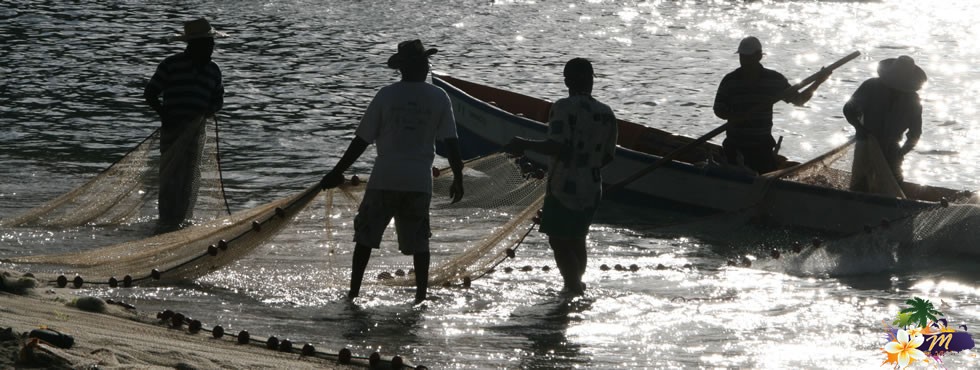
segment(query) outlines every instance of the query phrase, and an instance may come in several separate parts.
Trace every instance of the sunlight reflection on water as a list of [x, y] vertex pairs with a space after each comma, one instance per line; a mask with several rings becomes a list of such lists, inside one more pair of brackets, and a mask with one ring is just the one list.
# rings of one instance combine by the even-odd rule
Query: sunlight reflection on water
[[[862, 81], [874, 75], [879, 59], [911, 54], [930, 76], [923, 91], [925, 135], [905, 163], [908, 180], [963, 189], [977, 188], [980, 130], [976, 116], [980, 99], [980, 27], [975, 20], [980, 11], [972, 1], [652, 1], [624, 4], [618, 1], [539, 2], [499, 1], [429, 2], [423, 10], [412, 2], [281, 1], [199, 2], [199, 6], [129, 3], [112, 8], [95, 3], [64, 4], [50, 1], [0, 7], [1, 60], [0, 99], [0, 215], [11, 215], [71, 188], [121, 154], [157, 125], [140, 99], [141, 88], [156, 62], [180, 48], [158, 41], [178, 27], [176, 20], [207, 13], [231, 38], [220, 40], [216, 57], [226, 76], [224, 161], [232, 204], [239, 210], [284, 195], [316, 179], [336, 160], [374, 91], [397, 77], [382, 66], [397, 39], [414, 36], [441, 50], [433, 60], [435, 68], [467, 79], [551, 99], [564, 95], [559, 66], [572, 55], [592, 57], [598, 74], [596, 96], [611, 105], [619, 117], [695, 137], [721, 124], [710, 108], [719, 79], [738, 65], [733, 51], [743, 35], [759, 35], [766, 49], [764, 63], [795, 81], [856, 49], [863, 56], [836, 71], [805, 109], [778, 105], [774, 134], [785, 136], [782, 153], [793, 159], [808, 159], [845, 141], [852, 134], [839, 109]], [[411, 288], [372, 285], [356, 306], [342, 303], [350, 260], [349, 236], [337, 236], [329, 246], [318, 234], [322, 225], [311, 221], [234, 267], [211, 275], [192, 286], [122, 290], [93, 290], [97, 294], [126, 298], [142, 309], [180, 308], [209, 323], [270, 335], [286, 333], [334, 349], [347, 346], [362, 354], [375, 350], [403, 354], [433, 368], [536, 367], [635, 368], [641, 367], [874, 368], [882, 362], [880, 321], [890, 319], [913, 293], [949, 302], [949, 313], [975, 327], [980, 290], [970, 268], [880, 272], [871, 264], [891, 255], [845, 255], [842, 263], [859, 277], [826, 277], [836, 264], [804, 278], [786, 274], [785, 262], [758, 257], [755, 269], [725, 266], [732, 254], [766, 252], [761, 244], [662, 237], [641, 219], [634, 223], [593, 228], [587, 298], [568, 306], [556, 298], [557, 275], [545, 239], [536, 233], [509, 267], [535, 266], [531, 272], [498, 273], [464, 290], [435, 287], [440, 300], [423, 309], [410, 306]], [[75, 233], [29, 230], [1, 231], [0, 255], [62, 251], [101, 243], [119, 231], [102, 229]], [[411, 265], [410, 260], [389, 249], [377, 253], [366, 277]], [[977, 366], [976, 357], [946, 357], [954, 366]], [[602, 265], [637, 264], [637, 272], [598, 269]], [[368, 173], [371, 152], [353, 170]], [[758, 239], [777, 244], [781, 230]]]

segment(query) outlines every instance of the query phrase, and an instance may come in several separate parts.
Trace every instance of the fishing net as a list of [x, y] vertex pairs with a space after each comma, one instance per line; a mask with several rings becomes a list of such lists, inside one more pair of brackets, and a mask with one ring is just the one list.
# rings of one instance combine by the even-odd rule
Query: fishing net
[[[846, 190], [868, 192], [901, 198], [907, 197], [901, 186], [896, 180], [882, 153], [877, 141], [873, 137], [869, 137], [865, 140], [857, 141], [853, 138], [841, 145], [807, 162], [763, 175], [770, 179], [781, 179], [841, 190]], [[843, 170], [834, 166], [842, 166], [840, 162], [851, 164], [850, 170]]]
[[[159, 152], [161, 136], [158, 128], [122, 158], [82, 185], [67, 193], [14, 217], [0, 219], [0, 227], [34, 227], [61, 228], [85, 225], [115, 225], [145, 222], [156, 218], [160, 172], [167, 174], [186, 163], [196, 163], [188, 175], [192, 177], [188, 182], [191, 187], [185, 195], [190, 203], [182, 213], [186, 218], [193, 213], [196, 221], [207, 221], [229, 213], [223, 189], [218, 158], [218, 134], [216, 121], [211, 117], [191, 121], [181, 136], [174, 140], [172, 153], [162, 159]], [[173, 158], [177, 154], [183, 158]]]
[[[747, 255], [763, 256], [783, 256], [791, 270], [805, 275], [818, 274], [847, 274], [875, 272], [869, 269], [892, 269], [904, 259], [909, 260], [936, 253], [947, 255], [966, 255], [976, 259], [980, 254], [973, 246], [980, 235], [974, 232], [980, 224], [980, 206], [973, 192], [906, 183], [899, 185], [894, 179], [875, 143], [859, 143], [852, 139], [809, 161], [766, 174], [756, 182], [747, 207], [657, 227], [655, 232], [668, 236], [694, 236], [719, 246], [719, 253], [735, 256], [735, 265], [751, 265], [738, 258]], [[768, 195], [774, 180], [794, 182], [851, 192], [856, 181], [851, 171], [864, 173], [865, 186], [885, 198], [868, 200], [878, 205], [892, 202], [906, 210], [890, 218], [867, 220], [865, 225], [851, 225], [855, 233], [839, 234], [782, 227], [777, 220], [766, 220], [764, 211], [768, 204]], [[916, 204], [906, 203], [899, 205], [899, 198], [920, 201]], [[859, 194], [872, 191], [854, 191]]]
[[[61, 254], [6, 258], [0, 261], [15, 264], [14, 269], [23, 270], [29, 266], [41, 279], [67, 284], [149, 285], [191, 281], [243, 259], [264, 243], [276, 243], [279, 233], [288, 238], [303, 237], [307, 243], [322, 237], [331, 250], [353, 247], [353, 221], [366, 184], [353, 178], [340, 187], [321, 192], [317, 185], [293, 195], [244, 211], [150, 238], [84, 251]], [[541, 173], [502, 154], [498, 154], [468, 162], [464, 171], [465, 197], [453, 205], [447, 197], [433, 196], [431, 213], [433, 266], [430, 272], [430, 283], [444, 285], [478, 278], [506, 258], [533, 227], [532, 219], [542, 203], [545, 188]], [[391, 285], [414, 285], [414, 277], [405, 272], [374, 281]], [[448, 194], [452, 175], [434, 177], [434, 194]], [[392, 226], [383, 240], [384, 246], [397, 243]], [[248, 266], [236, 266], [245, 270]]]
[[[448, 236], [447, 241], [464, 242], [464, 248], [453, 248], [462, 252], [450, 253], [451, 257], [430, 270], [430, 284], [441, 285], [457, 282], [466, 282], [483, 276], [508, 257], [513, 257], [513, 251], [534, 226], [533, 220], [543, 203], [546, 185], [541, 169], [534, 169], [530, 162], [520, 162], [510, 159], [504, 154], [497, 154], [467, 164], [470, 182], [465, 185], [467, 194], [463, 201], [453, 204], [446, 197], [434, 201], [433, 216], [446, 221], [433, 223], [433, 232]], [[439, 194], [447, 194], [452, 181], [449, 175], [434, 183], [434, 190]], [[414, 279], [392, 279], [391, 284], [414, 285]], [[465, 219], [453, 219], [464, 213]]]
[[976, 260], [980, 260], [980, 252], [975, 248], [980, 226], [980, 209], [975, 198], [963, 198], [958, 205], [953, 203], [939, 205], [900, 219], [886, 221], [879, 225], [868, 227], [862, 232], [821, 242], [817, 239], [801, 248], [799, 242], [789, 243], [783, 252], [795, 249], [796, 253], [785, 254], [779, 267], [793, 274], [808, 276], [848, 276], [908, 269], [919, 269], [932, 267], [951, 268], [950, 263], [973, 264], [970, 270], [974, 269]]
[[811, 160], [790, 167], [762, 175], [769, 179], [780, 179], [842, 190], [847, 190], [851, 180], [851, 173], [833, 166], [840, 161], [847, 158], [855, 141], [851, 139], [845, 143]]
[[320, 193], [317, 185], [295, 195], [291, 196], [205, 223], [191, 226], [180, 230], [147, 238], [89, 250], [61, 254], [28, 256], [7, 258], [2, 261], [17, 264], [32, 264], [35, 274], [39, 274], [44, 280], [55, 281], [58, 274], [68, 277], [80, 276], [83, 283], [118, 285], [141, 284], [164, 284], [191, 280], [227, 265], [245, 256], [287, 226], [292, 218]]

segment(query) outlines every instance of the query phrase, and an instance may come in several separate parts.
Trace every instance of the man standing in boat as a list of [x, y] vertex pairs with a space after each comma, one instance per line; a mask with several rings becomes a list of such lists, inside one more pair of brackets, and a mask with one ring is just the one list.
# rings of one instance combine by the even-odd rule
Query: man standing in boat
[[357, 297], [372, 250], [380, 247], [382, 236], [390, 221], [394, 217], [399, 250], [404, 254], [413, 256], [416, 284], [415, 304], [426, 299], [430, 261], [429, 242], [430, 235], [429, 212], [432, 193], [432, 169], [435, 141], [441, 140], [447, 149], [447, 155], [454, 177], [449, 194], [454, 204], [462, 199], [464, 193], [462, 178], [463, 165], [459, 149], [454, 116], [450, 99], [444, 90], [425, 81], [430, 69], [428, 59], [438, 49], [425, 49], [420, 39], [398, 43], [396, 54], [388, 59], [387, 67], [400, 70], [401, 81], [382, 88], [370, 103], [348, 148], [332, 170], [322, 178], [321, 187], [325, 189], [338, 186], [344, 182], [343, 173], [354, 163], [371, 143], [377, 143], [377, 155], [366, 190], [354, 221], [355, 241], [349, 299]]
[[786, 90], [792, 86], [781, 73], [765, 68], [761, 63], [763, 53], [761, 43], [757, 37], [748, 36], [741, 41], [737, 50], [741, 67], [726, 75], [720, 83], [714, 102], [713, 108], [716, 116], [729, 121], [723, 146], [725, 156], [728, 164], [737, 164], [741, 162], [747, 167], [759, 173], [765, 173], [775, 170], [777, 166], [775, 149], [776, 143], [771, 134], [773, 123], [773, 104], [780, 100], [799, 106], [804, 104], [812, 98], [813, 91], [829, 77], [829, 72], [817, 79], [806, 89], [798, 93], [793, 91], [788, 94]]
[[[882, 177], [894, 178], [897, 185], [903, 181], [902, 166], [904, 156], [914, 148], [922, 133], [922, 107], [917, 92], [927, 80], [925, 72], [917, 66], [911, 57], [903, 55], [897, 58], [886, 59], [879, 62], [877, 72], [879, 77], [869, 79], [862, 83], [842, 109], [847, 120], [856, 130], [857, 144], [852, 170], [851, 190], [867, 192], [885, 192], [890, 185], [880, 183], [881, 179], [877, 179], [872, 174], [877, 172], [870, 157], [878, 153], [868, 151], [879, 151], [884, 160], [887, 169], [880, 172], [891, 172], [890, 176], [886, 174]], [[899, 145], [903, 133], [906, 137], [903, 145]]]
[[592, 97], [594, 74], [591, 62], [583, 58], [574, 58], [566, 63], [563, 73], [569, 96], [555, 101], [550, 110], [547, 139], [536, 140], [514, 137], [502, 150], [520, 156], [526, 151], [533, 151], [552, 157], [549, 169], [547, 191], [541, 217], [540, 231], [548, 235], [557, 266], [564, 282], [563, 292], [575, 295], [584, 294], [585, 284], [581, 282], [587, 266], [586, 244], [588, 232], [602, 195], [602, 185], [601, 168], [613, 160], [618, 136], [617, 122], [613, 112], [609, 107]]
[[206, 19], [202, 18], [184, 23], [184, 33], [172, 39], [188, 42], [185, 50], [169, 57], [160, 63], [144, 90], [145, 101], [160, 117], [162, 124], [160, 131], [160, 150], [161, 154], [158, 208], [159, 212], [158, 231], [172, 231], [192, 216], [197, 196], [196, 184], [199, 179], [199, 162], [205, 128], [204, 117], [213, 115], [222, 108], [224, 91], [221, 72], [217, 64], [211, 60], [215, 44], [214, 38], [227, 36], [216, 31]]

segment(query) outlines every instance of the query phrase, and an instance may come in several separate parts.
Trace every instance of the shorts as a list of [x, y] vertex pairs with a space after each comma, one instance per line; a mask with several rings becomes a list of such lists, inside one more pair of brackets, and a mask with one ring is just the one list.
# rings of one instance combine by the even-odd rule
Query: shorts
[[414, 192], [367, 189], [361, 202], [354, 220], [354, 242], [377, 249], [380, 245], [385, 230], [394, 217], [399, 249], [404, 254], [409, 255], [428, 252], [431, 233], [429, 218], [429, 211], [431, 194], [422, 192]]
[[539, 230], [550, 237], [571, 239], [576, 238], [585, 238], [593, 221], [597, 207], [593, 207], [580, 210], [576, 210], [570, 209], [561, 204], [559, 200], [549, 193], [545, 198], [542, 210], [540, 229]]

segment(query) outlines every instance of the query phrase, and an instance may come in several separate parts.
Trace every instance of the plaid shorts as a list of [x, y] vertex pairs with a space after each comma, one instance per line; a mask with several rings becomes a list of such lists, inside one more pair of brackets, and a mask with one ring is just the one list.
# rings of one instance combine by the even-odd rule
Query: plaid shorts
[[429, 217], [431, 194], [422, 192], [414, 192], [367, 189], [361, 202], [354, 223], [354, 242], [374, 248], [379, 249], [385, 230], [394, 217], [399, 249], [403, 254], [411, 255], [417, 252], [428, 252], [431, 233]]

